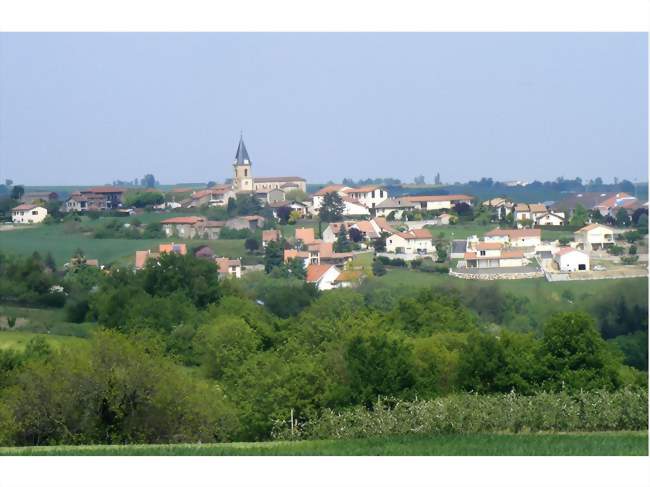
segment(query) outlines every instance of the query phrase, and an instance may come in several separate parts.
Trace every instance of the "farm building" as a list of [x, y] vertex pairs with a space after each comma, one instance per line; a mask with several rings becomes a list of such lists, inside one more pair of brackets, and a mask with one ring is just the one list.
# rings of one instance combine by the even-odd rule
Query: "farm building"
[[563, 247], [554, 255], [554, 259], [558, 266], [560, 271], [569, 271], [567, 272], [584, 271], [589, 270], [589, 261], [590, 259], [588, 254], [570, 247]]
[[47, 217], [47, 209], [43, 208], [44, 207], [28, 204], [22, 204], [12, 209], [12, 223], [27, 224], [40, 223]]

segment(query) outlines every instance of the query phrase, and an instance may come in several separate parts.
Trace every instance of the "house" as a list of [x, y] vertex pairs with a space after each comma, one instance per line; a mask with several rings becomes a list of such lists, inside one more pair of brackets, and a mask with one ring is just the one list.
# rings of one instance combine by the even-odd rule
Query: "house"
[[502, 197], [497, 197], [482, 202], [481, 205], [495, 209], [499, 219], [502, 219], [509, 215], [514, 209], [514, 203], [510, 200], [506, 198]]
[[614, 233], [611, 228], [601, 224], [590, 224], [574, 232], [574, 239], [583, 250], [592, 250], [601, 249], [614, 244]]
[[359, 203], [367, 208], [372, 209], [388, 198], [388, 194], [383, 186], [375, 185], [370, 185], [357, 188], [345, 188], [340, 191], [348, 198]]
[[295, 229], [295, 242], [301, 241], [305, 245], [311, 244], [311, 243], [315, 242], [315, 233], [314, 228], [308, 228], [303, 227]]
[[339, 265], [343, 265], [352, 260], [354, 256], [353, 252], [335, 252], [333, 246], [334, 244], [330, 242], [320, 242], [309, 246], [310, 250], [317, 248], [319, 253], [319, 263], [326, 263]]
[[443, 213], [434, 219], [436, 225], [449, 225], [451, 222], [456, 220], [456, 217], [447, 213]]
[[327, 264], [310, 264], [307, 268], [306, 282], [314, 284], [320, 291], [329, 290], [337, 287], [336, 279], [338, 278], [341, 273], [335, 265]]
[[270, 229], [272, 230], [263, 230], [262, 233], [262, 245], [264, 249], [270, 241], [278, 241], [281, 239], [281, 235], [279, 231], [274, 229]]
[[570, 247], [562, 247], [554, 255], [553, 259], [557, 264], [560, 271], [574, 272], [577, 271], [585, 271], [589, 270], [589, 261], [590, 259], [588, 254]]
[[149, 259], [158, 259], [162, 253], [176, 253], [180, 255], [187, 255], [187, 248], [186, 244], [167, 243], [169, 244], [159, 244], [158, 251], [146, 250], [140, 251], [136, 251], [135, 256], [135, 269], [138, 270], [143, 269]]
[[424, 210], [428, 210], [451, 209], [455, 205], [459, 203], [464, 203], [470, 205], [472, 204], [472, 197], [465, 195], [455, 194], [453, 195], [434, 195], [412, 196], [403, 196], [401, 199], [415, 204], [416, 209]]
[[117, 187], [109, 186], [102, 186], [88, 189], [72, 193], [66, 201], [63, 209], [68, 212], [75, 211], [105, 211], [119, 208], [122, 204], [123, 197], [126, 190]]
[[394, 219], [401, 219], [404, 213], [412, 211], [416, 208], [416, 204], [401, 198], [387, 198], [374, 207], [374, 214], [381, 217], [387, 217], [392, 214]]
[[527, 264], [523, 251], [518, 249], [514, 250], [509, 250], [496, 243], [490, 243], [482, 242], [476, 250], [465, 252], [463, 260], [460, 264], [460, 267], [473, 268], [479, 269], [490, 268], [521, 267]]
[[249, 216], [243, 216], [230, 219], [226, 221], [225, 225], [227, 228], [231, 228], [237, 230], [247, 229], [252, 230], [263, 227], [264, 226], [265, 218], [261, 216], [253, 215]]
[[[284, 250], [283, 259], [285, 264], [289, 262], [289, 260], [294, 259], [302, 259], [305, 267], [310, 265], [313, 255], [313, 253], [308, 250], [286, 249]], [[316, 257], [317, 262], [318, 264], [318, 255]]]
[[534, 247], [541, 244], [541, 230], [537, 228], [533, 229], [497, 229], [499, 228], [487, 232], [484, 236], [484, 240], [487, 242], [500, 242], [508, 245], [512, 247]]
[[301, 219], [308, 215], [309, 211], [309, 206], [307, 203], [301, 202], [294, 200], [282, 200], [280, 201], [276, 201], [269, 203], [269, 207], [272, 208], [274, 217], [279, 220], [280, 218], [278, 211], [279, 208], [288, 208], [289, 213], [297, 212]]
[[48, 213], [46, 209], [40, 206], [29, 204], [22, 204], [15, 207], [11, 210], [13, 223], [28, 224], [41, 223], [46, 217]]
[[227, 277], [241, 278], [241, 261], [238, 259], [230, 259], [226, 257], [219, 258], [215, 258], [215, 263], [217, 264], [219, 276], [222, 278]]
[[345, 216], [369, 216], [370, 212], [369, 208], [364, 204], [357, 200], [351, 198], [347, 196], [343, 196], [342, 199], [344, 205], [343, 214]]
[[219, 206], [227, 206], [228, 202], [230, 198], [236, 198], [236, 194], [229, 185], [218, 185], [210, 188], [193, 192], [190, 196], [190, 200], [185, 206], [189, 208], [208, 206], [212, 207]]
[[451, 241], [451, 250], [449, 255], [450, 259], [463, 259], [466, 251], [468, 250], [468, 240], [456, 239]]
[[535, 217], [534, 224], [537, 226], [553, 225], [556, 226], [564, 225], [566, 222], [566, 220], [563, 212], [559, 212], [547, 211], [546, 213], [539, 215], [539, 214]]
[[387, 222], [386, 218], [382, 217], [376, 217], [371, 220], [371, 222], [378, 230], [379, 234], [385, 233], [390, 234], [396, 233], [396, 230]]
[[270, 204], [284, 202], [286, 199], [286, 192], [278, 187], [273, 189], [256, 191], [255, 196], [264, 204]]
[[359, 285], [365, 276], [362, 271], [352, 270], [343, 270], [339, 275], [334, 281], [334, 287], [339, 288], [346, 288], [355, 287]]
[[208, 220], [204, 217], [196, 216], [189, 216], [187, 217], [175, 217], [167, 219], [161, 221], [162, 228], [167, 237], [175, 236], [188, 239], [197, 238], [208, 240], [214, 240], [218, 238], [221, 230], [226, 222], [219, 221], [212, 221]]
[[28, 192], [24, 193], [20, 199], [21, 202], [27, 204], [45, 204], [49, 202], [58, 200], [58, 194], [55, 192], [41, 191], [39, 192]]
[[535, 222], [538, 217], [540, 217], [548, 212], [547, 208], [542, 204], [537, 204], [517, 203], [514, 208], [514, 217], [515, 221], [519, 223], [526, 222]]
[[363, 240], [368, 241], [375, 240], [379, 238], [382, 230], [377, 223], [372, 220], [361, 220], [355, 221], [334, 222], [329, 224], [323, 232], [323, 242], [335, 242], [342, 227], [349, 234], [350, 229], [354, 228], [359, 231]]
[[623, 192], [585, 192], [575, 194], [555, 203], [551, 206], [551, 210], [556, 211], [566, 211], [568, 218], [572, 216], [575, 208], [579, 205], [588, 210], [596, 210], [600, 212], [602, 216], [610, 215], [614, 216], [620, 207], [633, 211], [638, 207], [642, 206], [641, 202], [635, 197]]
[[399, 232], [389, 236], [386, 240], [386, 250], [389, 252], [411, 254], [421, 254], [419, 255], [431, 254], [435, 252], [435, 247], [432, 241], [432, 236], [428, 230], [424, 229], [413, 229], [406, 232]]
[[344, 190], [351, 189], [350, 187], [339, 184], [331, 184], [333, 185], [328, 185], [322, 188], [312, 195], [312, 203], [313, 211], [317, 213], [320, 209], [325, 195], [332, 192], [337, 193], [341, 196], [345, 196]]

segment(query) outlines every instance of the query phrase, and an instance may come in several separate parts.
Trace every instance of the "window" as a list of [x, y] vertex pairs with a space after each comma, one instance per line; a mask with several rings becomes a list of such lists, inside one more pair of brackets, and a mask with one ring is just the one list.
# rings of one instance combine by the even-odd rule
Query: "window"
[[481, 256], [485, 256], [486, 255], [486, 251], [485, 250], [481, 250], [480, 253]]

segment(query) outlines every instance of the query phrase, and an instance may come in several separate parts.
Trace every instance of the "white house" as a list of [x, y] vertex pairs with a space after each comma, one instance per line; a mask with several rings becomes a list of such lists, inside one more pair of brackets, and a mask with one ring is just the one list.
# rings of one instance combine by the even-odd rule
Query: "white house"
[[332, 289], [338, 286], [337, 279], [341, 273], [336, 266], [329, 264], [310, 264], [307, 268], [306, 282], [315, 284], [319, 290], [323, 291]]
[[337, 193], [341, 196], [345, 196], [344, 190], [351, 189], [350, 187], [338, 184], [332, 184], [334, 185], [329, 185], [322, 188], [312, 195], [312, 199], [313, 211], [318, 212], [321, 206], [325, 195], [332, 192]]
[[605, 225], [597, 224], [590, 224], [574, 232], [575, 241], [585, 250], [589, 250], [606, 247], [614, 244], [614, 239], [613, 230]]
[[47, 217], [47, 209], [39, 206], [28, 204], [22, 204], [12, 209], [12, 222], [15, 223], [25, 224], [40, 223]]
[[215, 261], [218, 267], [219, 277], [233, 277], [238, 279], [241, 278], [241, 261], [238, 259], [230, 259], [226, 257], [221, 258], [215, 258]]
[[492, 243], [480, 242], [475, 250], [469, 251], [464, 254], [464, 261], [461, 261], [459, 267], [476, 268], [478, 269], [487, 268], [521, 267], [527, 263], [522, 250], [504, 250], [501, 244], [494, 242]]
[[561, 271], [569, 271], [567, 272], [584, 271], [589, 270], [589, 261], [590, 259], [588, 254], [570, 247], [563, 247], [554, 255], [554, 259]]
[[323, 241], [326, 242], [336, 242], [342, 225], [348, 232], [352, 228], [354, 228], [360, 232], [364, 240], [376, 240], [381, 236], [382, 228], [373, 220], [360, 220], [358, 221], [350, 221], [330, 223], [322, 233]]
[[514, 217], [516, 222], [529, 221], [533, 222], [540, 217], [548, 212], [547, 208], [542, 204], [533, 204], [519, 203], [515, 205], [514, 212]]
[[369, 208], [374, 208], [379, 204], [388, 198], [388, 193], [382, 186], [372, 185], [356, 188], [345, 188], [340, 191], [353, 200], [359, 201], [360, 203]]
[[416, 209], [431, 210], [446, 209], [450, 209], [455, 205], [459, 203], [465, 203], [471, 206], [472, 202], [472, 196], [454, 194], [456, 195], [435, 195], [413, 196], [405, 196], [400, 199], [415, 204]]
[[389, 236], [386, 240], [386, 250], [389, 252], [411, 254], [431, 254], [435, 252], [435, 247], [432, 241], [432, 236], [428, 230], [424, 229], [413, 229], [406, 232], [399, 232]]
[[387, 217], [393, 212], [395, 219], [401, 219], [404, 212], [414, 210], [416, 206], [415, 203], [399, 198], [388, 198], [383, 201], [374, 207], [374, 214], [381, 217]]
[[557, 226], [566, 224], [564, 212], [554, 212], [548, 211], [543, 214], [536, 216], [534, 222], [536, 226], [553, 225]]
[[500, 242], [513, 247], [534, 247], [541, 244], [541, 230], [538, 228], [534, 229], [495, 229], [485, 234], [483, 239], [487, 242]]
[[344, 205], [343, 216], [370, 216], [370, 211], [368, 207], [359, 201], [350, 198], [346, 196], [342, 198]]

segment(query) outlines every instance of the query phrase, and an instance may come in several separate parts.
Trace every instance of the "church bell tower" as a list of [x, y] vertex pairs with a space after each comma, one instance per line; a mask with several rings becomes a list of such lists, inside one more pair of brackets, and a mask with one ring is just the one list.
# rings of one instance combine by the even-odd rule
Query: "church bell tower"
[[234, 176], [232, 185], [235, 192], [253, 192], [253, 182], [251, 162], [245, 145], [243, 139], [243, 135], [241, 135], [233, 166], [234, 170]]

